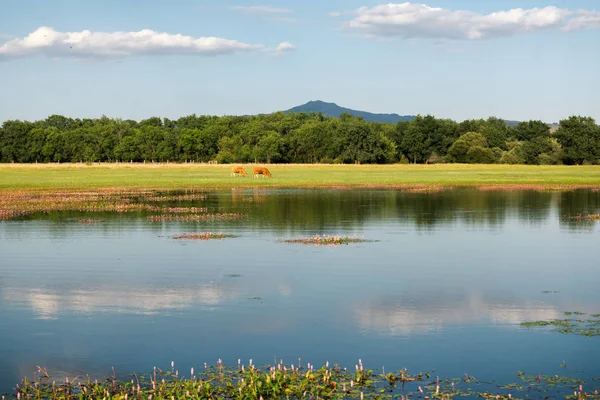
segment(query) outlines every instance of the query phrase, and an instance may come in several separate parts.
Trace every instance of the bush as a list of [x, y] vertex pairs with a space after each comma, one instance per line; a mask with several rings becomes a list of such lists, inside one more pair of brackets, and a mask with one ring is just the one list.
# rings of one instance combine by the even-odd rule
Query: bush
[[445, 160], [436, 153], [437, 152], [432, 152], [432, 153], [429, 157], [426, 162], [428, 164], [432, 164], [443, 163], [444, 161]]
[[448, 160], [451, 162], [463, 163], [467, 161], [466, 160], [467, 154], [469, 150], [469, 146], [466, 141], [462, 140], [463, 139], [458, 139], [451, 145], [448, 151]]
[[520, 147], [514, 147], [513, 149], [507, 152], [503, 152], [503, 154], [501, 158], [500, 159], [500, 163], [505, 164], [522, 164], [524, 163], [524, 159], [521, 154]]
[[480, 146], [472, 146], [467, 153], [467, 162], [473, 164], [492, 164], [496, 162], [495, 154], [492, 150], [488, 148], [484, 148]]
[[504, 152], [501, 148], [497, 147], [493, 147], [492, 150], [495, 156], [496, 161], [500, 160]]

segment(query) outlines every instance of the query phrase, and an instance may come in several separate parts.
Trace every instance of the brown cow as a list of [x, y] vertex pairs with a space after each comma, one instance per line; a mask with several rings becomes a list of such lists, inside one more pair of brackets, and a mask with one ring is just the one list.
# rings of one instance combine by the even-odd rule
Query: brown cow
[[233, 167], [232, 169], [231, 176], [241, 176], [239, 175], [247, 176], [247, 174], [244, 168], [242, 167]]
[[271, 178], [272, 178], [272, 176], [268, 169], [264, 167], [254, 167], [253, 171], [255, 179], [258, 175], [267, 176]]

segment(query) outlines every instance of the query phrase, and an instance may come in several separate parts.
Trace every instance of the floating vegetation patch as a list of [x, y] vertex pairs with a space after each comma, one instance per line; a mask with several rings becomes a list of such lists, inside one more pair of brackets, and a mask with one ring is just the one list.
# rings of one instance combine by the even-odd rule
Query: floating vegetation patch
[[163, 207], [160, 211], [164, 213], [204, 213], [208, 211], [209, 210], [205, 207], [199, 207], [201, 208], [195, 207]]
[[128, 380], [119, 380], [113, 368], [113, 376], [100, 380], [89, 378], [66, 378], [64, 382], [56, 382], [45, 368], [38, 367], [31, 382], [26, 377], [18, 384], [13, 393], [7, 394], [6, 398], [99, 399], [194, 399], [335, 399], [403, 399], [416, 398], [427, 399], [480, 398], [497, 399], [540, 398], [555, 398], [600, 399], [597, 387], [593, 383], [573, 377], [528, 375], [521, 371], [517, 372], [518, 382], [506, 384], [480, 381], [475, 377], [465, 373], [464, 377], [448, 378], [432, 377], [431, 373], [410, 374], [406, 369], [388, 372], [382, 367], [381, 371], [365, 368], [361, 360], [352, 369], [341, 368], [339, 364], [330, 365], [328, 361], [319, 368], [309, 363], [302, 365], [299, 358], [297, 364], [284, 364], [283, 360], [272, 365], [255, 366], [250, 359], [247, 365], [238, 360], [237, 366], [224, 366], [220, 358], [214, 367], [205, 364], [199, 369], [192, 368], [185, 372], [177, 370], [173, 361], [169, 369], [154, 368], [148, 375], [133, 374]]
[[217, 221], [230, 221], [248, 218], [248, 214], [232, 213], [208, 213], [204, 214], [194, 214], [182, 215], [172, 214], [152, 215], [147, 217], [148, 220], [154, 222], [165, 222], [167, 221], [184, 222]]
[[82, 224], [91, 224], [98, 223], [101, 221], [97, 219], [88, 218], [84, 218], [86, 219], [79, 219], [77, 222], [77, 223]]
[[197, 233], [186, 233], [173, 235], [173, 239], [180, 239], [201, 240], [205, 240], [220, 239], [231, 238], [235, 237], [234, 235], [225, 233], [201, 232]]
[[0, 192], [0, 220], [7, 220], [30, 215], [36, 213], [47, 213], [59, 211], [76, 211], [89, 213], [106, 212], [126, 213], [135, 212], [184, 213], [194, 213], [207, 212], [207, 207], [170, 207], [151, 204], [160, 201], [173, 201], [206, 199], [206, 194], [194, 194], [167, 196], [156, 196], [154, 191], [149, 189], [125, 190], [117, 188], [103, 188], [99, 189], [83, 191], [67, 190], [27, 190], [5, 191]]
[[157, 202], [178, 201], [182, 201], [205, 200], [208, 198], [207, 194], [187, 194], [185, 195], [161, 196], [145, 196], [143, 200], [150, 202]]
[[591, 222], [592, 221], [596, 221], [600, 220], [600, 214], [593, 214], [590, 213], [586, 214], [578, 214], [564, 217], [564, 219], [568, 220], [585, 221]]
[[310, 237], [302, 237], [295, 239], [286, 239], [282, 242], [291, 243], [298, 243], [306, 245], [329, 245], [334, 246], [343, 245], [347, 245], [351, 243], [356, 243], [369, 242], [364, 237], [362, 238], [357, 237], [356, 235], [351, 237], [346, 236], [330, 235], [321, 235], [317, 234]]
[[[589, 337], [594, 336], [600, 336], [600, 314], [590, 314], [591, 318], [571, 319], [572, 318], [564, 319], [543, 320], [523, 322], [519, 325], [529, 328], [541, 327], [552, 328], [552, 330], [564, 334], [572, 334]], [[576, 311], [572, 312], [568, 311], [563, 313], [567, 316], [575, 315], [580, 316], [585, 316], [586, 313]]]
[[559, 291], [555, 291], [546, 290], [542, 291], [542, 293], [549, 294], [556, 294], [561, 292]]

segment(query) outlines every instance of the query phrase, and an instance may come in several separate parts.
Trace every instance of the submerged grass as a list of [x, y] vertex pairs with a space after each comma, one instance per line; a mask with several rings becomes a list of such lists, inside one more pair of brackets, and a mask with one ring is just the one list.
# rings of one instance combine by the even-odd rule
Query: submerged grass
[[583, 379], [557, 376], [526, 375], [523, 371], [516, 372], [520, 382], [506, 384], [483, 382], [468, 374], [458, 378], [435, 378], [429, 373], [409, 374], [406, 369], [386, 373], [384, 367], [379, 371], [365, 368], [360, 359], [353, 369], [342, 368], [337, 364], [330, 366], [328, 361], [320, 369], [309, 363], [305, 366], [285, 364], [281, 361], [272, 365], [254, 366], [251, 361], [246, 366], [238, 360], [238, 366], [225, 366], [219, 359], [215, 366], [204, 366], [197, 371], [192, 367], [187, 378], [177, 370], [173, 361], [170, 370], [164, 370], [155, 367], [149, 375], [133, 374], [129, 380], [118, 380], [113, 368], [113, 376], [100, 381], [77, 377], [60, 382], [55, 382], [46, 369], [39, 367], [31, 382], [26, 378], [5, 398], [58, 399], [223, 399], [344, 399], [348, 398], [395, 399], [421, 398], [426, 399], [448, 399], [469, 397], [495, 399], [544, 398], [561, 396], [567, 399], [600, 399], [597, 386]]
[[[89, 165], [88, 164], [0, 164], [0, 188], [12, 189], [23, 188], [84, 188], [121, 186], [130, 187], [174, 188], [179, 187], [250, 187], [259, 186], [282, 187], [391, 187], [422, 190], [435, 190], [456, 186], [476, 186], [486, 190], [498, 188], [507, 189], [569, 189], [575, 187], [600, 187], [600, 166], [547, 166], [446, 164], [424, 165], [335, 165], [313, 164], [270, 164], [269, 169], [273, 175], [272, 179], [234, 178], [230, 177], [231, 165], [187, 164], [136, 164], [110, 163]], [[249, 169], [253, 165], [244, 165]]]

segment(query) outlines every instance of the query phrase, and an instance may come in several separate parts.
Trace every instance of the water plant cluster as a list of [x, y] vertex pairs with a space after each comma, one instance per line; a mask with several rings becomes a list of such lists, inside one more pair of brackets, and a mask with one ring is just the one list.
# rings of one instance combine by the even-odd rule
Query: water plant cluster
[[590, 213], [586, 214], [579, 214], [568, 216], [566, 218], [571, 220], [586, 221], [599, 221], [600, 219], [600, 214], [596, 213]]
[[298, 243], [308, 245], [347, 245], [351, 243], [359, 243], [368, 241], [364, 237], [360, 238], [355, 235], [351, 237], [347, 236], [331, 235], [323, 235], [318, 234], [308, 237], [302, 237], [294, 239], [286, 239], [282, 241], [289, 243]]
[[171, 214], [151, 215], [147, 217], [147, 221], [158, 222], [172, 221], [181, 222], [187, 222], [210, 221], [229, 221], [243, 219], [248, 218], [248, 214], [236, 213], [205, 213], [203, 214], [189, 214], [183, 215]]
[[272, 365], [255, 366], [250, 359], [246, 366], [239, 359], [237, 366], [227, 366], [219, 359], [214, 366], [203, 365], [200, 369], [191, 368], [187, 377], [176, 368], [173, 361], [170, 369], [163, 370], [155, 367], [149, 375], [132, 375], [127, 379], [118, 379], [113, 368], [113, 376], [102, 380], [85, 377], [66, 378], [64, 382], [56, 382], [44, 368], [39, 367], [31, 381], [25, 378], [18, 384], [13, 393], [7, 394], [2, 399], [155, 399], [341, 399], [353, 398], [390, 399], [447, 399], [471, 397], [493, 399], [546, 398], [552, 397], [570, 399], [600, 399], [596, 379], [589, 382], [583, 379], [557, 376], [528, 375], [520, 371], [516, 373], [519, 379], [516, 383], [483, 382], [466, 373], [462, 377], [450, 378], [441, 378], [428, 373], [411, 374], [405, 369], [387, 372], [383, 366], [381, 371], [365, 368], [361, 360], [351, 369], [341, 368], [339, 364], [331, 365], [327, 362], [319, 368], [309, 363], [302, 365], [300, 358], [297, 364], [284, 364], [283, 360]]
[[97, 219], [87, 218], [83, 218], [85, 219], [79, 219], [77, 222], [80, 224], [91, 224], [98, 223], [101, 221]]
[[574, 311], [575, 312], [567, 311], [564, 316], [570, 316], [574, 315], [580, 317], [577, 319], [572, 318], [530, 321], [523, 322], [519, 325], [529, 328], [543, 327], [550, 328], [554, 331], [564, 334], [572, 334], [589, 337], [596, 336], [600, 336], [600, 314], [592, 314], [588, 316], [584, 312]]
[[184, 239], [205, 240], [218, 239], [231, 238], [236, 237], [232, 234], [225, 233], [201, 232], [197, 233], [191, 232], [193, 233], [186, 233], [173, 235], [173, 239]]
[[171, 200], [201, 200], [206, 199], [206, 194], [190, 194], [175, 196], [157, 196], [154, 190], [144, 189], [99, 188], [92, 190], [20, 190], [2, 191], [0, 198], [0, 220], [8, 220], [26, 216], [36, 213], [47, 213], [59, 211], [75, 211], [87, 213], [113, 212], [118, 213], [147, 212], [176, 214], [195, 213], [205, 213], [209, 210], [205, 207], [169, 207], [155, 203]]

